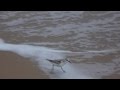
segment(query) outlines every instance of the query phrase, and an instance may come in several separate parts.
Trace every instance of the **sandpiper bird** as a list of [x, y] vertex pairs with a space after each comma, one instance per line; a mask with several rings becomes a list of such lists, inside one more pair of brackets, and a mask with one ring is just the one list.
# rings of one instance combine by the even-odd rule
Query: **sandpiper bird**
[[52, 70], [51, 68], [52, 72], [54, 70], [54, 66], [60, 67], [63, 72], [65, 72], [65, 70], [63, 70], [62, 66], [64, 66], [67, 62], [71, 63], [67, 58], [65, 59], [61, 59], [53, 60], [47, 59], [48, 61], [52, 63]]

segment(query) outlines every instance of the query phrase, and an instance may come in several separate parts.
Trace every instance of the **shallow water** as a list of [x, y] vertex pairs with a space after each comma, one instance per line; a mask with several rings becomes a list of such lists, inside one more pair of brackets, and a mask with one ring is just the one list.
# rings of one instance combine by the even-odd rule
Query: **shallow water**
[[[81, 53], [77, 53], [67, 54], [67, 57], [71, 59], [74, 64], [72, 65], [74, 66], [66, 66], [66, 70], [71, 73], [69, 70], [73, 71], [76, 70], [78, 71], [75, 71], [83, 74], [83, 76], [89, 76], [93, 78], [102, 78], [113, 74], [117, 72], [117, 75], [119, 75], [120, 59], [120, 50], [119, 52], [120, 46], [120, 11], [15, 11], [0, 11], [0, 38], [4, 40], [5, 40], [6, 43], [15, 44], [20, 44], [24, 45], [24, 44], [37, 46], [44, 47], [48, 47], [52, 49], [63, 50], [65, 50], [75, 52], [79, 52]], [[70, 78], [74, 77], [76, 76], [70, 76]], [[62, 74], [61, 77], [62, 79]]]

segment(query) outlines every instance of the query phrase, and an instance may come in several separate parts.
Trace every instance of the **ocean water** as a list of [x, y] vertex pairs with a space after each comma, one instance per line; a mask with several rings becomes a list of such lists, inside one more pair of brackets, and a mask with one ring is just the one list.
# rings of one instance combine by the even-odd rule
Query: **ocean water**
[[[59, 79], [66, 78], [102, 78], [106, 76], [109, 76], [115, 73], [120, 74], [120, 68], [119, 70], [120, 64], [120, 29], [120, 11], [0, 11], [0, 50], [9, 51], [14, 52], [22, 56], [27, 58], [31, 58], [32, 61], [36, 61], [38, 62], [38, 66], [44, 70], [45, 72], [51, 76], [51, 78], [61, 78]], [[66, 73], [61, 72], [60, 68], [56, 68], [55, 72], [50, 74], [51, 64], [45, 60], [48, 59], [54, 59], [65, 58], [67, 57], [74, 63], [65, 65], [64, 68], [66, 71]]]

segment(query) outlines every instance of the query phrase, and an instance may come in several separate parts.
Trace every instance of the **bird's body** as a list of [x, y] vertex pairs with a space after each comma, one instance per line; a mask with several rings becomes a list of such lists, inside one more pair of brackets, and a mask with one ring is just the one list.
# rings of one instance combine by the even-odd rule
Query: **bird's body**
[[62, 67], [63, 66], [68, 62], [71, 62], [67, 59], [63, 59], [53, 60], [47, 59], [51, 64], [52, 62], [52, 70], [54, 70], [54, 66], [61, 67], [62, 71], [65, 72]]

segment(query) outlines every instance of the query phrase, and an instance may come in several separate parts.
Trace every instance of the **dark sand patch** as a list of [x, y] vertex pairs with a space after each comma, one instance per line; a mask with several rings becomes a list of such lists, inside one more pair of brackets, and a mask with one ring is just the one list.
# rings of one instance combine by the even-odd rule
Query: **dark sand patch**
[[49, 77], [32, 62], [28, 59], [22, 57], [18, 55], [11, 52], [0, 52], [0, 79], [48, 79]]
[[110, 75], [104, 76], [101, 78], [106, 79], [120, 79], [120, 70], [119, 70], [115, 72]]

